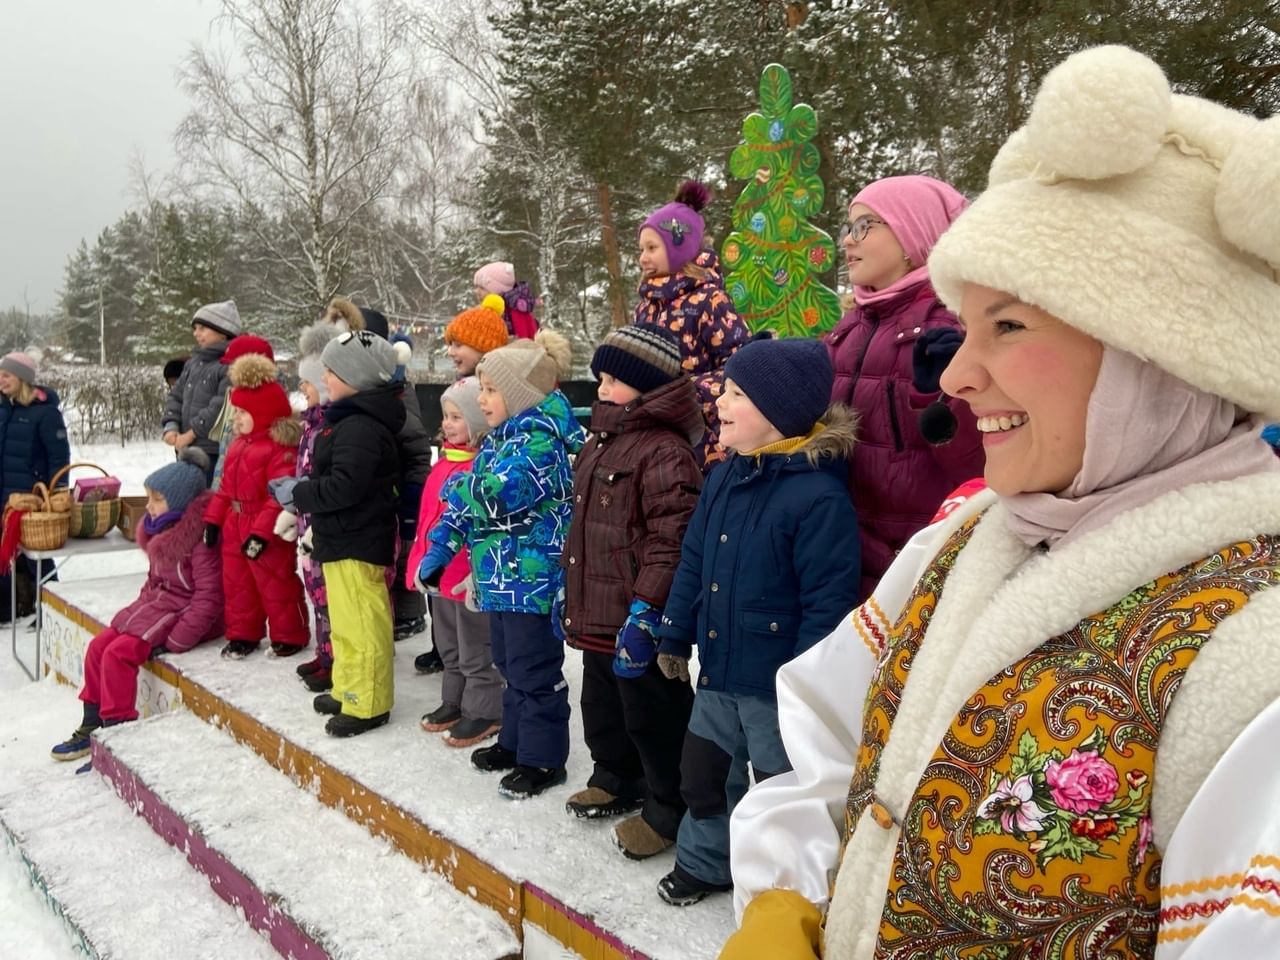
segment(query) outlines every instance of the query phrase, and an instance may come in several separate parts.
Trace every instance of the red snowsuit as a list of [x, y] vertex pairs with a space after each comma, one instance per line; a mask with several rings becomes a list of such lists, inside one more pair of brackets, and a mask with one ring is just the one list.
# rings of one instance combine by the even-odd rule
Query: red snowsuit
[[[268, 480], [294, 475], [301, 426], [292, 418], [276, 420], [269, 430], [255, 428], [252, 433], [238, 435], [227, 450], [220, 486], [204, 515], [204, 521], [220, 526], [227, 641], [259, 642], [269, 630], [270, 642], [305, 647], [310, 638], [303, 584], [297, 572], [296, 545], [273, 534], [280, 507], [268, 494]], [[242, 552], [246, 540], [255, 534], [268, 544], [255, 561]]]

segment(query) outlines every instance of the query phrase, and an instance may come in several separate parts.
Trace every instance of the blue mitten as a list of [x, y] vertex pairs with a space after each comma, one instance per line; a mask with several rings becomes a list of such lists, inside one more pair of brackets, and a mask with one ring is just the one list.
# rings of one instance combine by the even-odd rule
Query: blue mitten
[[658, 640], [657, 635], [661, 617], [660, 611], [642, 599], [636, 598], [631, 604], [628, 617], [617, 634], [613, 667], [615, 675], [622, 678], [635, 678], [644, 674], [656, 655]]
[[448, 547], [438, 543], [433, 543], [419, 565], [416, 575], [415, 584], [420, 591], [425, 593], [427, 588], [438, 588], [444, 570], [455, 554]]

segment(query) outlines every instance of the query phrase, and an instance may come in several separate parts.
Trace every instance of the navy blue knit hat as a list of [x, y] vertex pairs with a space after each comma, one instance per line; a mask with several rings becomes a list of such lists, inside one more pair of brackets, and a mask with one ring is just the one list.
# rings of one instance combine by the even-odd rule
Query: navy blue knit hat
[[683, 375], [681, 349], [674, 335], [664, 328], [655, 325], [637, 324], [622, 327], [610, 333], [596, 349], [590, 367], [592, 374], [598, 378], [604, 372], [643, 395], [670, 383]]
[[207, 489], [206, 471], [209, 465], [209, 457], [197, 447], [191, 446], [185, 448], [177, 461], [155, 470], [144, 479], [144, 487], [164, 497], [170, 511], [183, 511], [193, 500]]
[[829, 407], [834, 380], [834, 373], [826, 345], [815, 339], [772, 339], [757, 337], [734, 353], [725, 366], [725, 377], [732, 380], [785, 439], [806, 436]]

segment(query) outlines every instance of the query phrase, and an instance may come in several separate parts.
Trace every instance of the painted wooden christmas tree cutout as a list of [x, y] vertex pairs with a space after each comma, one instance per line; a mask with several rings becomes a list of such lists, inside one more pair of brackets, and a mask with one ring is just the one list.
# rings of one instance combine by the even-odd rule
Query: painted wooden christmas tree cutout
[[749, 181], [733, 208], [733, 229], [722, 246], [726, 288], [737, 309], [752, 331], [771, 330], [781, 337], [816, 336], [834, 327], [841, 314], [838, 295], [817, 278], [835, 265], [835, 246], [831, 237], [808, 220], [823, 207], [825, 188], [819, 174], [819, 151], [812, 141], [817, 132], [817, 114], [808, 104], [793, 104], [792, 84], [788, 71], [778, 63], [765, 67], [760, 82], [760, 110], [744, 118], [743, 141], [732, 152], [728, 168], [733, 177]]

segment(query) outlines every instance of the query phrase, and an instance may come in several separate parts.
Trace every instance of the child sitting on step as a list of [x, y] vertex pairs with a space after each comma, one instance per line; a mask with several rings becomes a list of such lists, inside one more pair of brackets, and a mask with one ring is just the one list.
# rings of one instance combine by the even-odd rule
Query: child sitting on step
[[[219, 552], [202, 542], [203, 514], [212, 496], [206, 492], [207, 454], [193, 444], [184, 449], [178, 460], [153, 472], [143, 481], [147, 496], [146, 513], [136, 528], [136, 540], [149, 559], [149, 574], [137, 599], [116, 614], [109, 627], [92, 638], [84, 655], [83, 722], [69, 738], [51, 749], [52, 758], [66, 762], [88, 754], [92, 730], [136, 719], [137, 674], [141, 666], [157, 652], [182, 653], [223, 633], [223, 590]], [[92, 765], [84, 764], [77, 772], [86, 772]]]
[[[502, 680], [492, 661], [489, 616], [474, 607], [469, 552], [464, 545], [443, 572], [438, 593], [431, 598], [432, 630], [435, 646], [443, 661], [442, 703], [421, 719], [425, 732], [442, 732], [445, 744], [458, 748], [472, 746], [497, 734], [501, 726]], [[421, 498], [417, 536], [409, 557], [407, 582], [414, 588], [414, 576], [430, 545], [427, 537], [445, 509], [444, 491], [450, 482], [471, 470], [487, 425], [478, 403], [480, 385], [477, 377], [464, 377], [447, 389], [441, 397], [443, 443], [439, 458], [428, 477]]]
[[484, 355], [477, 369], [481, 386], [479, 405], [491, 430], [481, 445], [472, 470], [448, 490], [446, 511], [429, 535], [430, 547], [417, 569], [420, 584], [437, 587], [448, 563], [464, 544], [470, 548], [476, 606], [490, 614], [492, 658], [506, 681], [499, 743], [473, 752], [470, 762], [483, 771], [508, 771], [498, 791], [511, 799], [529, 798], [565, 780], [569, 746], [567, 685], [563, 675], [564, 646], [552, 623], [552, 607], [563, 581], [559, 560], [571, 517], [572, 473], [569, 457], [583, 447], [584, 433], [556, 381], [568, 370], [570, 349], [564, 338], [543, 329], [534, 341], [518, 340]]

